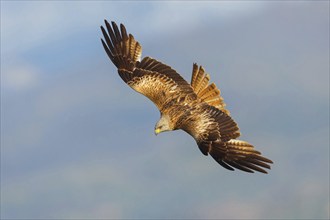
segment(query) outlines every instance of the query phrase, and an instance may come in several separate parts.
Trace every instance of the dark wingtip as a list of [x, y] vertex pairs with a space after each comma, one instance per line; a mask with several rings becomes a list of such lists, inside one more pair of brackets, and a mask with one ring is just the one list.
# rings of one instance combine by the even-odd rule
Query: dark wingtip
[[105, 19], [104, 21], [106, 25], [109, 25], [109, 22]]

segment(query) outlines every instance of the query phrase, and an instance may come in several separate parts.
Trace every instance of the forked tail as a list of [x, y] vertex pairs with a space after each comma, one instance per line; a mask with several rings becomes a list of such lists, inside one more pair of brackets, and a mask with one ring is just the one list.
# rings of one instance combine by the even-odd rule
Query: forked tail
[[200, 99], [208, 104], [217, 108], [224, 112], [228, 115], [230, 115], [230, 112], [225, 108], [226, 104], [225, 104], [220, 91], [214, 83], [209, 84], [210, 76], [211, 75], [207, 74], [202, 66], [198, 67], [199, 66], [195, 63], [194, 62], [191, 80], [191, 85], [193, 88], [195, 92]]

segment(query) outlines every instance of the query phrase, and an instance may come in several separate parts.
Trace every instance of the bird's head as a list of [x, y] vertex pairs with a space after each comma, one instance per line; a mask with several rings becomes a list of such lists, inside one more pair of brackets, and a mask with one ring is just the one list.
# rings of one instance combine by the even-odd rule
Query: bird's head
[[162, 132], [167, 131], [173, 130], [170, 125], [170, 121], [169, 116], [165, 115], [162, 114], [160, 119], [155, 126], [155, 134], [157, 135]]

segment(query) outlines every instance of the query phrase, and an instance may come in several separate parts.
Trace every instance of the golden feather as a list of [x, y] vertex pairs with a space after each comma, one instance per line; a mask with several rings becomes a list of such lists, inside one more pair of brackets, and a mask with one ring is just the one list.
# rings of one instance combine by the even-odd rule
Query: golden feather
[[214, 83], [209, 84], [210, 76], [205, 71], [203, 67], [196, 64], [193, 65], [192, 77], [190, 84], [186, 81], [173, 69], [169, 66], [147, 56], [141, 60], [142, 48], [140, 44], [134, 39], [133, 35], [127, 33], [125, 26], [121, 24], [119, 28], [115, 22], [109, 23], [105, 21], [106, 28], [100, 27], [105, 40], [101, 39], [104, 48], [107, 54], [110, 59], [118, 69], [118, 72], [123, 81], [138, 92], [149, 98], [157, 107], [161, 114], [161, 120], [157, 123], [163, 123], [167, 127], [162, 130], [160, 125], [154, 132], [158, 133], [161, 131], [181, 129], [190, 134], [196, 141], [199, 148], [204, 155], [210, 154], [219, 164], [227, 169], [232, 170], [235, 168], [248, 172], [252, 172], [256, 171], [266, 173], [265, 169], [270, 169], [270, 165], [272, 161], [264, 157], [249, 143], [235, 139], [240, 135], [239, 129], [235, 121], [229, 116], [229, 112], [225, 107], [225, 103], [220, 95], [220, 91]]
[[193, 87], [194, 91], [200, 99], [208, 104], [213, 106], [224, 112], [230, 116], [230, 112], [225, 108], [226, 104], [224, 103], [223, 99], [220, 95], [220, 91], [216, 86], [214, 83], [208, 84], [210, 79], [210, 78], [209, 74], [205, 73], [205, 71], [203, 67], [201, 65], [198, 69], [198, 65], [194, 62], [193, 67], [191, 82], [191, 86]]

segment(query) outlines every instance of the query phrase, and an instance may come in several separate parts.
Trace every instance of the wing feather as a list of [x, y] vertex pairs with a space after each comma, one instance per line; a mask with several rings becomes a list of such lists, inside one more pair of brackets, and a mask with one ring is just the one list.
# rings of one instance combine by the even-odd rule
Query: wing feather
[[110, 59], [119, 70], [121, 69], [129, 71], [133, 71], [137, 63], [140, 59], [142, 53], [142, 49], [140, 45], [134, 38], [131, 34], [127, 35], [127, 32], [125, 26], [121, 24], [120, 26], [120, 30], [115, 22], [111, 22], [111, 25], [105, 20], [106, 31], [102, 25], [101, 29], [105, 40], [101, 39], [103, 46], [106, 52]]
[[182, 96], [189, 96], [191, 100], [198, 98], [197, 97], [189, 83], [184, 80], [177, 72], [170, 67], [154, 59], [149, 57], [145, 57], [141, 62], [137, 64], [136, 68], [133, 72], [132, 80], [127, 83], [134, 89], [149, 98], [157, 106], [159, 110], [163, 109], [163, 106], [172, 99], [179, 94]]
[[149, 57], [145, 57], [138, 65], [137, 68], [158, 72], [165, 75], [175, 81], [178, 85], [183, 86], [181, 87], [188, 90], [191, 92], [193, 92], [193, 90], [189, 83], [187, 81], [183, 79], [181, 75], [180, 75], [173, 69], [169, 66], [165, 64], [161, 63], [161, 62]]
[[195, 139], [201, 152], [205, 155], [209, 154], [222, 166], [230, 170], [238, 169], [243, 171], [252, 173], [256, 171], [263, 173], [267, 173], [266, 169], [270, 169], [270, 165], [272, 161], [262, 156], [260, 152], [256, 150], [253, 146], [247, 142], [239, 140], [234, 140], [240, 135], [238, 126], [231, 117], [215, 107], [203, 104], [192, 113], [194, 119], [187, 122], [183, 125], [182, 129], [192, 135]]
[[170, 98], [172, 94], [170, 93], [180, 93], [180, 89], [177, 85], [175, 81], [163, 74], [156, 72], [148, 70], [141, 69], [137, 69], [133, 72], [134, 76], [128, 83], [133, 89], [142, 94], [148, 98], [156, 105], [160, 111], [166, 103]]
[[101, 39], [104, 48], [110, 59], [118, 69], [118, 73], [123, 80], [125, 82], [134, 89], [147, 97], [156, 104], [159, 109], [175, 94], [179, 94], [192, 97], [191, 99], [197, 98], [197, 97], [189, 83], [184, 80], [178, 73], [169, 66], [162, 63], [150, 57], [146, 57], [141, 61], [142, 48], [132, 35], [127, 33], [125, 26], [121, 24], [119, 29], [115, 22], [111, 22], [111, 25], [105, 20], [106, 31], [101, 25], [101, 29], [105, 40]]
[[213, 142], [210, 148], [209, 154], [222, 166], [230, 170], [234, 170], [234, 168], [248, 172], [252, 172], [257, 171], [263, 173], [267, 173], [266, 169], [271, 169], [270, 164], [274, 163], [272, 161], [262, 156], [260, 152], [255, 150], [253, 146], [245, 141], [235, 140], [231, 140], [227, 142], [221, 142], [217, 141]]

